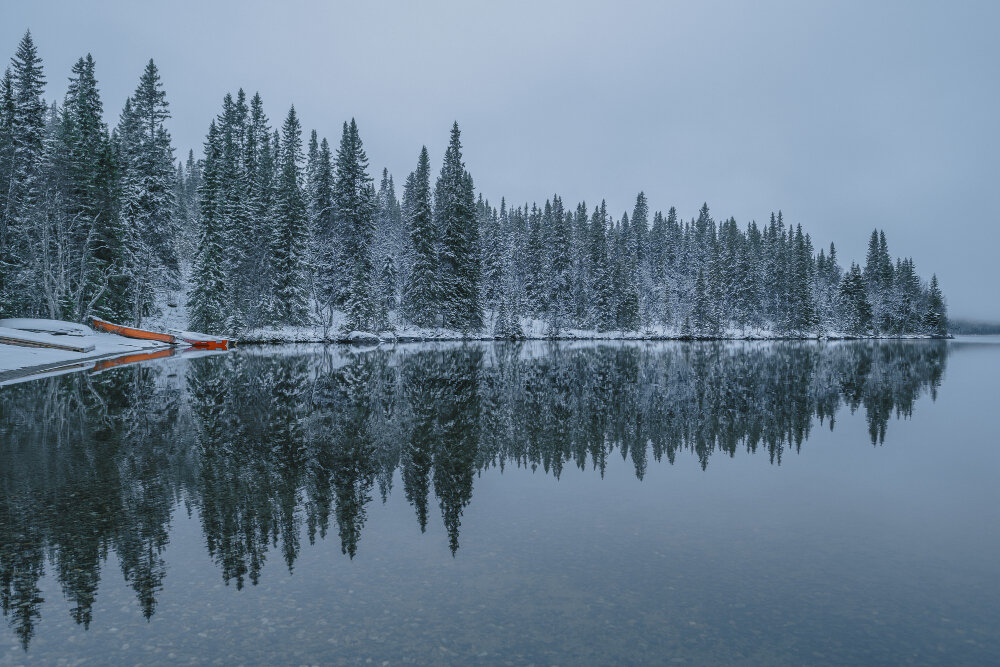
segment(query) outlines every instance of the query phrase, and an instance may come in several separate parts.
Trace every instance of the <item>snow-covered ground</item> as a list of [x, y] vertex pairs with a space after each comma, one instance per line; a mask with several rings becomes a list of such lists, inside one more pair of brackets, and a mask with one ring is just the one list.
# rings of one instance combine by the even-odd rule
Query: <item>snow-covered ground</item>
[[[397, 311], [390, 314], [390, 330], [379, 332], [364, 332], [350, 331], [346, 326], [346, 315], [341, 311], [335, 311], [329, 323], [298, 326], [264, 327], [242, 332], [227, 332], [239, 343], [353, 343], [368, 344], [421, 341], [449, 341], [496, 340], [492, 333], [495, 314], [489, 311], [484, 314], [485, 326], [480, 332], [466, 332], [443, 328], [421, 328], [402, 321]], [[544, 320], [522, 317], [521, 326], [525, 340], [687, 340], [692, 338], [674, 327], [654, 326], [635, 331], [599, 331], [592, 329], [564, 328], [554, 335], [549, 323]], [[158, 314], [143, 321], [142, 327], [165, 332], [188, 329], [187, 294], [185, 289], [160, 293], [155, 301]], [[724, 340], [840, 339], [855, 338], [842, 332], [832, 331], [823, 335], [791, 336], [777, 333], [767, 328], [752, 328], [728, 329], [711, 339]], [[182, 285], [189, 285], [190, 266], [182, 268]], [[929, 336], [907, 336], [904, 338], [925, 338]]]
[[[422, 328], [398, 321], [390, 330], [379, 332], [347, 332], [343, 325], [343, 313], [337, 313], [332, 326], [269, 327], [245, 332], [236, 336], [240, 343], [358, 343], [430, 341], [494, 340], [489, 315], [484, 329], [477, 332], [466, 332], [442, 328]], [[564, 328], [554, 334], [547, 321], [522, 317], [521, 325], [526, 340], [687, 340], [693, 338], [672, 327], [655, 326], [633, 331]], [[827, 332], [823, 335], [788, 336], [763, 328], [734, 329], [727, 330], [709, 338], [715, 340], [847, 339], [855, 337], [837, 331]], [[904, 338], [925, 338], [928, 336], [907, 336]]]

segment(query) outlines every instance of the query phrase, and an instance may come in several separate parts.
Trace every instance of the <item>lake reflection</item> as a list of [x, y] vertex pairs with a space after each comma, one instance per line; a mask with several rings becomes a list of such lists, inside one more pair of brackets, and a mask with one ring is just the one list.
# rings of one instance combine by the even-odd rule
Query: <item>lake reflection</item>
[[249, 348], [226, 354], [54, 377], [0, 389], [0, 593], [4, 615], [22, 646], [28, 648], [47, 604], [39, 581], [54, 576], [76, 622], [86, 627], [95, 621], [95, 598], [111, 553], [148, 620], [179, 564], [164, 557], [176, 513], [184, 508], [199, 521], [204, 543], [223, 580], [238, 588], [259, 583], [280, 560], [290, 572], [309, 542], [336, 540], [345, 558], [364, 559], [367, 512], [394, 494], [403, 494], [421, 531], [440, 521], [450, 553], [461, 560], [463, 516], [473, 501], [475, 482], [487, 469], [513, 466], [543, 471], [557, 479], [570, 466], [603, 477], [612, 457], [621, 457], [642, 481], [650, 466], [672, 464], [685, 455], [707, 470], [715, 458], [747, 453], [778, 466], [821, 426], [831, 429], [844, 411], [862, 411], [872, 445], [883, 444], [894, 417], [909, 417], [919, 396], [938, 391], [949, 352], [945, 342], [859, 342], [828, 344], [803, 343], [579, 345], [461, 345], [356, 351], [333, 347]]

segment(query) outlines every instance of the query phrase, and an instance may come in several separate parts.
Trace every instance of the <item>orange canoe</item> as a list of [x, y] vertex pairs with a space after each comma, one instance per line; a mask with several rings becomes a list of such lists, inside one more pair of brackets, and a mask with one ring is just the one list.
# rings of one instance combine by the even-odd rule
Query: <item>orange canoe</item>
[[148, 331], [116, 324], [108, 322], [94, 316], [92, 320], [95, 329], [131, 338], [147, 340], [153, 340], [173, 344], [177, 343], [176, 337], [170, 334]]

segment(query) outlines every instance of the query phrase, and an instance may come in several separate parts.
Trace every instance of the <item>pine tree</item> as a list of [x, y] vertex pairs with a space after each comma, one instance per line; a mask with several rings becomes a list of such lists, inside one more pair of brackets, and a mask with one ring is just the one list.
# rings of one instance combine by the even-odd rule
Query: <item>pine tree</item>
[[401, 207], [395, 193], [394, 180], [384, 167], [376, 199], [376, 234], [374, 251], [377, 274], [376, 292], [379, 303], [377, 310], [379, 329], [385, 329], [389, 323], [387, 315], [398, 308], [401, 289], [399, 272], [400, 260], [405, 253], [407, 245], [403, 228]]
[[200, 192], [199, 239], [192, 274], [192, 285], [188, 305], [189, 326], [193, 329], [210, 333], [222, 333], [226, 319], [226, 291], [227, 284], [225, 272], [225, 231], [220, 219], [223, 214], [224, 203], [223, 182], [223, 143], [215, 121], [212, 121], [205, 145], [205, 159]]
[[223, 226], [225, 256], [224, 268], [227, 278], [229, 297], [226, 303], [227, 329], [232, 332], [239, 332], [249, 328], [255, 318], [252, 312], [256, 298], [257, 282], [255, 278], [258, 241], [247, 233], [252, 216], [250, 192], [251, 181], [247, 168], [246, 154], [249, 131], [249, 112], [244, 91], [240, 88], [235, 99], [229, 94], [225, 95], [222, 114], [217, 118], [221, 143], [221, 187], [223, 214], [220, 222]]
[[479, 299], [479, 233], [475, 210], [475, 201], [472, 177], [465, 169], [461, 152], [460, 130], [456, 121], [453, 126], [443, 165], [435, 187], [434, 208], [434, 220], [441, 236], [440, 266], [441, 302], [445, 326], [466, 331], [475, 331], [482, 328], [483, 322], [481, 305]]
[[251, 98], [245, 146], [244, 169], [247, 179], [247, 202], [248, 218], [246, 236], [256, 242], [244, 258], [248, 265], [255, 267], [245, 278], [248, 282], [247, 289], [254, 296], [253, 300], [243, 305], [248, 326], [254, 328], [270, 322], [273, 297], [271, 290], [274, 282], [271, 272], [270, 242], [274, 226], [274, 212], [276, 164], [270, 130], [260, 94], [256, 94]]
[[[482, 293], [483, 301], [487, 309], [491, 310], [495, 316], [499, 306], [503, 277], [504, 247], [503, 230], [498, 212], [489, 205], [488, 201], [484, 202], [481, 195], [477, 205], [482, 241], [480, 251], [480, 258], [482, 282]], [[500, 207], [506, 219], [506, 205], [502, 199]]]
[[[517, 286], [514, 250], [515, 242], [512, 234], [503, 234], [501, 238], [501, 266], [499, 290], [497, 296], [497, 310], [493, 333], [495, 337], [505, 340], [518, 340], [524, 338], [524, 334], [520, 319], [520, 312], [517, 301]], [[504, 201], [500, 209], [506, 213]]]
[[413, 256], [410, 277], [404, 288], [402, 304], [405, 318], [418, 326], [427, 327], [437, 325], [440, 288], [438, 281], [439, 273], [436, 246], [437, 234], [431, 208], [429, 156], [426, 147], [422, 147], [408, 193], [407, 220]]
[[840, 295], [846, 332], [852, 335], [859, 336], [867, 335], [871, 329], [873, 316], [871, 306], [868, 300], [865, 280], [861, 270], [856, 264], [852, 264], [850, 271], [844, 277], [840, 286]]
[[305, 198], [302, 187], [302, 160], [301, 127], [293, 105], [289, 111], [282, 128], [280, 151], [279, 174], [275, 189], [275, 207], [271, 245], [271, 268], [273, 303], [273, 322], [282, 324], [299, 325], [306, 323], [308, 316], [308, 296], [306, 282], [306, 253], [308, 241], [308, 223]]
[[608, 254], [607, 224], [606, 204], [602, 200], [601, 207], [595, 207], [590, 226], [590, 253], [592, 306], [589, 320], [598, 331], [609, 331], [615, 327], [615, 307], [612, 269]]
[[935, 273], [930, 282], [927, 305], [927, 311], [924, 317], [924, 324], [931, 335], [940, 336], [946, 336], [948, 332], [947, 329], [947, 311], [943, 295], [941, 291]]
[[171, 139], [164, 122], [170, 118], [166, 97], [156, 65], [150, 59], [132, 98], [132, 113], [135, 131], [129, 138], [135, 142], [126, 149], [127, 162], [122, 167], [128, 171], [134, 187], [129, 189], [127, 196], [135, 198], [130, 207], [135, 216], [133, 223], [148, 241], [159, 272], [159, 280], [166, 286], [176, 287], [179, 277], [179, 265], [175, 240], [177, 235], [174, 218], [173, 184], [174, 172]]
[[63, 267], [43, 277], [47, 285], [46, 292], [55, 301], [49, 308], [60, 317], [80, 321], [94, 312], [117, 320], [127, 315], [127, 306], [115, 282], [124, 270], [124, 252], [121, 246], [124, 230], [114, 208], [115, 174], [108, 131], [103, 119], [103, 108], [98, 91], [93, 58], [89, 55], [76, 62], [58, 122], [48, 162], [49, 187], [59, 190], [60, 211], [52, 219], [51, 247], [56, 255], [46, 262], [49, 267]]
[[29, 30], [25, 33], [11, 62], [12, 76], [4, 85], [11, 97], [6, 102], [9, 130], [10, 156], [8, 162], [9, 181], [3, 184], [6, 190], [5, 206], [0, 223], [0, 315], [27, 314], [38, 299], [32, 296], [30, 253], [31, 216], [41, 193], [41, 173], [46, 106], [41, 97], [45, 82], [41, 61]]
[[548, 276], [547, 284], [548, 290], [547, 298], [550, 334], [558, 334], [561, 329], [566, 326], [571, 311], [572, 283], [572, 253], [571, 242], [573, 219], [571, 214], [564, 211], [562, 200], [558, 195], [553, 195], [551, 210], [547, 201], [546, 209], [549, 213], [547, 253], [546, 265]]
[[335, 164], [334, 203], [344, 240], [344, 271], [348, 280], [345, 301], [349, 329], [374, 330], [380, 317], [376, 288], [377, 278], [374, 251], [376, 231], [376, 209], [375, 192], [371, 177], [367, 174], [368, 162], [354, 119], [349, 123], [344, 123], [342, 137]]

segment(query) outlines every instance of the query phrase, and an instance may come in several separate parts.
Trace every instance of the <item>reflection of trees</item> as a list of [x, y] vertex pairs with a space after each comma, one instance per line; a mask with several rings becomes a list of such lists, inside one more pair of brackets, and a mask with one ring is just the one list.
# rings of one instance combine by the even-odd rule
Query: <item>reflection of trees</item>
[[0, 482], [3, 492], [0, 508], [0, 602], [25, 647], [31, 638], [42, 600], [37, 586], [48, 558], [77, 622], [89, 626], [103, 562], [111, 549], [117, 554], [125, 578], [134, 589], [146, 618], [153, 614], [166, 570], [161, 555], [166, 544], [172, 507], [185, 478], [184, 443], [175, 440], [179, 413], [179, 391], [153, 367], [137, 367], [94, 376], [72, 375], [11, 387], [0, 391]]
[[291, 571], [304, 528], [310, 542], [326, 536], [333, 518], [344, 555], [357, 555], [370, 501], [390, 494], [396, 471], [422, 530], [427, 527], [431, 492], [436, 498], [453, 554], [458, 548], [462, 513], [471, 501], [475, 474], [486, 467], [525, 466], [559, 476], [566, 465], [603, 471], [616, 451], [642, 479], [649, 465], [689, 451], [705, 469], [713, 455], [762, 451], [776, 464], [790, 448], [799, 449], [816, 423], [833, 425], [840, 409], [863, 410], [873, 445], [883, 442], [890, 418], [911, 416], [916, 398], [940, 385], [946, 354], [945, 343], [857, 343], [843, 344], [709, 344], [580, 346], [536, 345], [457, 346], [409, 351], [316, 349], [290, 355], [247, 352], [196, 359], [178, 377], [166, 372], [175, 365], [129, 367], [90, 376], [79, 374], [12, 386], [0, 392], [0, 604], [25, 647], [41, 615], [40, 579], [48, 565], [56, 576], [79, 624], [89, 624], [103, 562], [113, 550], [148, 619], [167, 573], [163, 558], [172, 512], [182, 495], [198, 510], [208, 549], [226, 581], [257, 583], [270, 548], [278, 549]]

